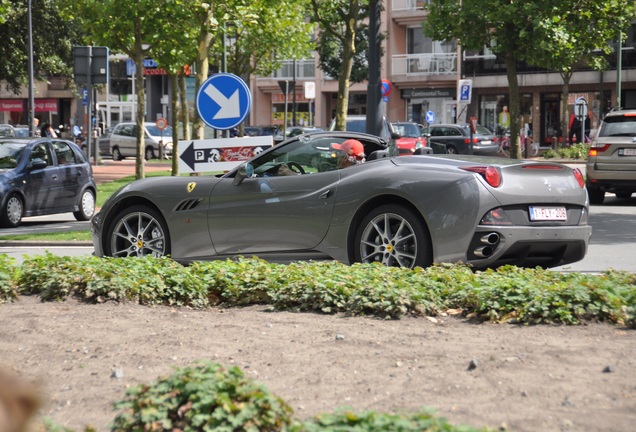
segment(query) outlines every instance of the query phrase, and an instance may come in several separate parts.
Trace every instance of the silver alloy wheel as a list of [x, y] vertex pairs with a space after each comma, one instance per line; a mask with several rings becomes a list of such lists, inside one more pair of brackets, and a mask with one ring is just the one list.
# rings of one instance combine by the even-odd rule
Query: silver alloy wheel
[[9, 222], [13, 225], [17, 225], [21, 221], [23, 209], [22, 202], [18, 197], [14, 195], [9, 198], [6, 209], [7, 215]]
[[158, 220], [151, 215], [145, 212], [138, 211], [126, 214], [118, 221], [113, 231], [110, 239], [112, 256], [117, 257], [126, 257], [130, 256], [139, 257], [150, 255], [154, 257], [160, 257], [166, 255], [166, 234]]
[[370, 220], [362, 233], [360, 241], [360, 253], [361, 261], [366, 263], [379, 262], [387, 266], [397, 266], [409, 268], [414, 268], [418, 250], [418, 241], [413, 228], [409, 222], [403, 217], [394, 213], [383, 213]]

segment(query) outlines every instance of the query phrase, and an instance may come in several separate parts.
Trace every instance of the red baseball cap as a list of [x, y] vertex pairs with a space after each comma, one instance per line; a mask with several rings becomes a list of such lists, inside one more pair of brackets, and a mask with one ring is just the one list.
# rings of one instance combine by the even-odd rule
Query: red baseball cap
[[332, 149], [340, 150], [344, 151], [348, 156], [354, 156], [359, 159], [365, 158], [364, 148], [363, 144], [359, 141], [355, 139], [348, 139], [340, 144], [336, 143], [331, 144]]

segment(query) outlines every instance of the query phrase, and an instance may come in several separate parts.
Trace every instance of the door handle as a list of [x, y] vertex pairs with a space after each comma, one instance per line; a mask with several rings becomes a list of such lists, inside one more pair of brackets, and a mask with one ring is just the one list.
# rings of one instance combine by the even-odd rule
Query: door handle
[[319, 194], [319, 199], [326, 199], [328, 198], [330, 194], [330, 190], [328, 190], [326, 191], [320, 195]]
[[59, 179], [58, 178], [58, 176], [59, 175], [56, 174], [52, 175], [52, 179], [55, 180]]

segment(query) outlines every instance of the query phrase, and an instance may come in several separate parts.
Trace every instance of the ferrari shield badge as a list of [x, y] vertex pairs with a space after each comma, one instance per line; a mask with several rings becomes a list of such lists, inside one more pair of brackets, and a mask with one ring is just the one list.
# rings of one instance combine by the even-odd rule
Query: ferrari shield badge
[[194, 190], [196, 186], [196, 182], [189, 182], [187, 185], [187, 189], [188, 193], [190, 193]]

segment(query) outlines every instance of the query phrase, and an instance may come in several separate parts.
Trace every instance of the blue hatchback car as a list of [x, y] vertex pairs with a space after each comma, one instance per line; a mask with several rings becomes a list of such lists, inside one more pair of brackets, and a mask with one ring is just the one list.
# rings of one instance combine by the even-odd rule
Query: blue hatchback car
[[0, 138], [0, 227], [15, 227], [19, 225], [23, 217], [60, 213], [73, 212], [75, 218], [80, 221], [90, 220], [95, 211], [96, 185], [93, 175], [91, 165], [79, 147], [70, 141], [54, 138]]

